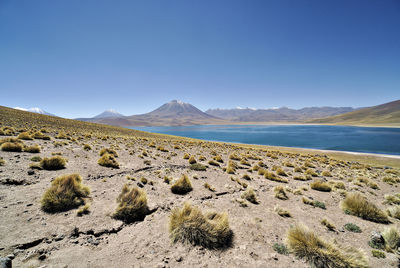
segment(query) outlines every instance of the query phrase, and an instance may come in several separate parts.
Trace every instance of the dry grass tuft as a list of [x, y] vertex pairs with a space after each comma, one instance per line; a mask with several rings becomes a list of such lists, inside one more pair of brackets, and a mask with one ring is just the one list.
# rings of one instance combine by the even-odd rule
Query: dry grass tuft
[[34, 153], [40, 153], [40, 151], [41, 149], [39, 145], [34, 145], [30, 146], [25, 146], [23, 150], [25, 151], [23, 152]]
[[17, 137], [18, 139], [25, 140], [33, 140], [33, 137], [27, 132], [24, 132], [20, 133]]
[[100, 156], [102, 156], [106, 154], [108, 154], [113, 155], [116, 159], [118, 156], [118, 155], [116, 151], [110, 148], [103, 148], [99, 153]]
[[65, 167], [67, 160], [64, 158], [60, 156], [56, 156], [49, 158], [45, 158], [40, 161], [40, 167], [46, 170], [57, 170], [65, 168]]
[[274, 210], [279, 216], [284, 217], [292, 217], [290, 213], [287, 209], [282, 208], [277, 205], [274, 208]]
[[70, 175], [65, 175], [57, 178], [51, 183], [51, 187], [45, 192], [41, 200], [41, 205], [43, 210], [47, 212], [56, 212], [65, 211], [79, 206], [84, 203], [84, 198], [88, 197], [90, 192], [89, 188], [81, 184], [82, 178], [77, 174], [72, 174]]
[[368, 259], [364, 252], [348, 246], [341, 247], [336, 244], [327, 242], [323, 240], [314, 233], [304, 226], [297, 225], [289, 228], [287, 235], [287, 242], [290, 250], [298, 257], [308, 262], [312, 267], [321, 268], [325, 267], [334, 268], [346, 268], [344, 267], [361, 268], [368, 267]]
[[322, 180], [318, 180], [311, 183], [310, 184], [311, 189], [312, 189], [325, 192], [330, 192], [332, 189], [330, 185], [326, 182], [320, 181]]
[[105, 167], [118, 168], [119, 168], [119, 164], [116, 160], [114, 156], [114, 155], [108, 153], [104, 153], [101, 158], [98, 160], [98, 164]]
[[147, 204], [147, 196], [145, 191], [140, 189], [136, 187], [129, 189], [129, 185], [125, 184], [122, 189], [121, 193], [117, 198], [118, 205], [114, 214], [113, 215], [114, 218], [121, 220], [127, 223], [130, 223], [136, 221], [142, 221], [149, 212]]
[[374, 204], [368, 201], [365, 197], [358, 193], [349, 193], [345, 199], [341, 202], [341, 207], [345, 212], [359, 217], [364, 219], [379, 223], [389, 223], [388, 215]]
[[272, 181], [284, 183], [288, 183], [288, 180], [286, 178], [282, 178], [276, 175], [272, 172], [265, 171], [264, 176], [267, 179]]
[[13, 152], [22, 152], [23, 148], [22, 144], [15, 142], [6, 142], [1, 145], [1, 149], [2, 151]]
[[176, 181], [171, 187], [171, 191], [175, 194], [185, 194], [193, 190], [190, 179], [189, 178], [185, 173], [181, 178]]
[[189, 203], [185, 203], [183, 207], [173, 209], [171, 213], [169, 227], [170, 237], [173, 243], [180, 242], [185, 243], [189, 243], [193, 245], [198, 245], [203, 247], [212, 249], [219, 248], [225, 248], [230, 246], [233, 238], [233, 233], [229, 226], [228, 217], [226, 213], [218, 213], [212, 212], [204, 214], [198, 207], [192, 207]]
[[241, 198], [244, 199], [245, 199], [254, 204], [258, 204], [259, 203], [257, 199], [257, 197], [254, 191], [254, 189], [249, 187], [248, 189], [241, 194]]
[[276, 199], [277, 198], [283, 200], [287, 200], [290, 198], [287, 195], [287, 194], [284, 187], [282, 186], [276, 186], [274, 189]]

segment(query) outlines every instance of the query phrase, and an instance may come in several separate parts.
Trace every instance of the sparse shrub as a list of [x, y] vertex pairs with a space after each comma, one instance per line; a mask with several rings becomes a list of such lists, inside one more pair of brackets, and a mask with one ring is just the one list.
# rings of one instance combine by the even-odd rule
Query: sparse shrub
[[191, 156], [187, 153], [185, 153], [183, 157], [183, 159], [189, 159], [190, 157]]
[[101, 156], [102, 157], [98, 160], [98, 164], [105, 167], [119, 168], [119, 164], [116, 160], [114, 156], [114, 155], [106, 153]]
[[79, 206], [84, 204], [84, 198], [88, 197], [90, 191], [88, 187], [82, 185], [82, 178], [77, 174], [71, 174], [58, 177], [51, 183], [51, 187], [45, 192], [41, 200], [41, 205], [43, 210], [47, 212], [56, 212], [65, 211]]
[[362, 232], [361, 228], [355, 224], [351, 223], [346, 223], [344, 226], [345, 229], [351, 232], [360, 233]]
[[99, 153], [100, 156], [102, 156], [106, 154], [112, 155], [113, 157], [117, 158], [118, 156], [117, 152], [114, 150], [110, 148], [103, 148]]
[[358, 193], [349, 193], [346, 198], [342, 201], [341, 206], [344, 211], [361, 218], [375, 222], [382, 223], [389, 223], [389, 220], [387, 214], [376, 206], [376, 205], [366, 200], [367, 199]]
[[49, 140], [51, 139], [50, 136], [45, 135], [40, 131], [36, 132], [31, 136], [35, 139]]
[[312, 267], [321, 268], [325, 267], [340, 268], [345, 267], [364, 268], [368, 268], [368, 261], [364, 252], [348, 246], [339, 246], [335, 244], [326, 242], [304, 226], [297, 225], [290, 228], [287, 235], [287, 241], [289, 248], [297, 257], [306, 260]]
[[390, 185], [394, 185], [400, 182], [400, 178], [386, 177], [382, 179], [382, 181]]
[[244, 174], [242, 177], [242, 179], [244, 179], [250, 181], [251, 179], [251, 178], [248, 174]]
[[328, 228], [328, 230], [332, 231], [336, 231], [336, 229], [335, 225], [331, 223], [328, 219], [324, 218], [321, 222], [321, 224]]
[[193, 190], [190, 180], [186, 174], [183, 174], [181, 178], [176, 181], [171, 187], [171, 191], [175, 194], [185, 194]]
[[280, 254], [284, 255], [288, 255], [289, 253], [289, 251], [285, 244], [279, 243], [274, 243], [272, 247], [274, 250], [275, 251]]
[[90, 213], [89, 207], [90, 209], [90, 204], [85, 204], [85, 205], [80, 207], [77, 211], [77, 216], [81, 217], [82, 216]]
[[394, 226], [387, 228], [382, 232], [382, 236], [384, 239], [385, 243], [385, 247], [386, 251], [391, 252], [396, 252], [400, 245], [400, 235], [398, 231]]
[[25, 146], [23, 150], [25, 151], [23, 152], [34, 153], [39, 153], [41, 149], [39, 145], [33, 145], [31, 146]]
[[69, 137], [64, 133], [66, 132], [60, 131], [57, 136], [54, 137], [57, 139], [66, 139]]
[[215, 162], [217, 161], [211, 160], [207, 163], [210, 165], [214, 166], [218, 166], [219, 167], [220, 166], [219, 163]]
[[387, 214], [391, 217], [398, 219], [400, 219], [400, 206], [398, 205], [390, 207], [386, 210], [387, 212]]
[[386, 256], [384, 252], [382, 251], [373, 249], [372, 251], [371, 249], [372, 256], [376, 258], [386, 258]]
[[189, 161], [188, 159], [189, 163], [189, 164], [193, 164], [197, 163], [197, 162], [194, 156], [190, 156]]
[[17, 137], [18, 139], [25, 140], [33, 140], [33, 137], [27, 132], [24, 132], [20, 133]]
[[230, 160], [234, 160], [238, 161], [242, 159], [236, 154], [234, 153], [230, 155], [229, 158]]
[[205, 184], [204, 182], [204, 187], [209, 190], [213, 192], [217, 191], [214, 189], [216, 188], [214, 188], [209, 184], [206, 182]]
[[278, 176], [277, 176], [272, 172], [265, 171], [264, 177], [267, 179], [272, 181], [284, 183], [288, 183], [288, 180], [286, 178], [282, 178]]
[[332, 177], [331, 173], [328, 171], [323, 171], [322, 174], [322, 176], [328, 177]]
[[305, 171], [306, 176], [307, 175], [309, 175], [313, 177], [317, 177], [318, 175], [313, 169], [309, 168]]
[[206, 166], [199, 163], [195, 163], [191, 165], [190, 168], [191, 170], [200, 171], [206, 171], [207, 169], [207, 167]]
[[302, 172], [302, 169], [299, 167], [295, 167], [294, 170], [294, 172]]
[[22, 144], [15, 142], [6, 142], [1, 145], [1, 149], [2, 151], [13, 152], [22, 152], [23, 148]]
[[92, 149], [90, 145], [88, 144], [84, 144], [83, 147], [84, 150], [89, 151]]
[[277, 205], [274, 208], [274, 210], [279, 216], [284, 217], [292, 217], [290, 213], [287, 209], [282, 208]]
[[312, 189], [325, 192], [330, 192], [332, 189], [329, 184], [320, 180], [316, 180], [318, 181], [315, 181], [311, 183], [310, 184], [311, 189]]
[[114, 214], [113, 215], [114, 218], [121, 220], [128, 223], [143, 220], [145, 216], [149, 213], [149, 209], [147, 205], [147, 196], [145, 191], [140, 189], [136, 187], [129, 189], [129, 185], [125, 184], [122, 189], [121, 193], [117, 198], [118, 205]]
[[244, 158], [243, 157], [240, 161], [240, 164], [243, 165], [247, 166], [251, 166], [251, 164]]
[[276, 170], [276, 174], [282, 176], [287, 176], [286, 172], [282, 169], [280, 168], [279, 168]]
[[216, 155], [213, 159], [218, 162], [221, 163], [223, 163], [224, 162], [221, 156], [220, 155]]
[[294, 180], [305, 181], [311, 180], [311, 178], [306, 176], [294, 176], [293, 178]]
[[200, 209], [196, 207], [192, 207], [189, 203], [185, 203], [183, 207], [173, 209], [171, 213], [169, 227], [170, 237], [173, 243], [179, 242], [202, 246], [206, 248], [220, 248], [229, 247], [233, 237], [233, 233], [229, 226], [228, 217], [226, 213], [219, 213], [211, 212], [204, 215]]
[[254, 191], [254, 189], [249, 187], [248, 189], [241, 194], [241, 198], [245, 199], [254, 204], [258, 204], [258, 201], [256, 195]]
[[1, 156], [0, 158], [0, 166], [1, 166], [5, 165], [5, 161]]
[[66, 162], [67, 162], [66, 159], [60, 156], [53, 156], [55, 157], [45, 158], [40, 161], [40, 167], [46, 170], [57, 170], [65, 168]]
[[287, 194], [284, 187], [282, 186], [276, 186], [274, 189], [276, 199], [277, 198], [283, 200], [287, 200], [290, 198], [287, 195]]
[[311, 200], [305, 197], [302, 197], [302, 202], [305, 204], [310, 205], [314, 207], [317, 207], [322, 209], [326, 209], [326, 207], [324, 203], [320, 201], [316, 200]]
[[164, 176], [163, 181], [168, 184], [172, 181], [172, 178], [167, 176]]
[[395, 204], [396, 205], [400, 205], [400, 193], [396, 193], [398, 194], [390, 195], [385, 195], [384, 197], [385, 199], [384, 203], [387, 204], [391, 205]]
[[226, 172], [229, 174], [235, 174], [235, 170], [232, 166], [228, 166], [226, 169]]

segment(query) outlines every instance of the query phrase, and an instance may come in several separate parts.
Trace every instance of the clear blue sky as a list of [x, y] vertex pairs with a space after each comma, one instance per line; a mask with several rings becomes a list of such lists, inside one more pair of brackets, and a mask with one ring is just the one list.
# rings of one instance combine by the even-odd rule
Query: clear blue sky
[[262, 108], [285, 106], [296, 108], [308, 106], [371, 106], [400, 98], [400, 0], [333, 0], [329, 1], [313, 0], [272, 1], [262, 0], [209, 0], [178, 1], [168, 0], [115, 1], [87, 0], [42, 1], [38, 0], [0, 0], [0, 106], [38, 107], [60, 116], [70, 117], [93, 116], [111, 107], [127, 115], [147, 112], [172, 99], [179, 99], [193, 104], [203, 110], [210, 108], [228, 108], [238, 106]]

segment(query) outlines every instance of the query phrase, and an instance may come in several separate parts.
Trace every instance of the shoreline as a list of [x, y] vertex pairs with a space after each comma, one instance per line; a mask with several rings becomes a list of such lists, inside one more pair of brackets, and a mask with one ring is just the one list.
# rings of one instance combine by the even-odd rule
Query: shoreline
[[120, 126], [125, 128], [138, 127], [182, 127], [187, 126], [218, 125], [224, 126], [233, 125], [251, 125], [272, 126], [297, 126], [295, 125], [302, 126], [336, 126], [353, 127], [357, 127], [380, 128], [396, 128], [394, 129], [400, 128], [400, 125], [385, 125], [363, 124], [344, 124], [322, 123], [313, 123], [291, 122], [226, 122], [224, 123], [217, 123], [219, 124], [211, 123], [200, 124], [178, 125], [142, 125], [124, 126]]

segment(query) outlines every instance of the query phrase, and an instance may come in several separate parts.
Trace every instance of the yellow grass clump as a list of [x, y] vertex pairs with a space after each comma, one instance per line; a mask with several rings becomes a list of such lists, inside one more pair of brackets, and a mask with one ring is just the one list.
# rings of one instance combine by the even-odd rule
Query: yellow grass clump
[[170, 237], [173, 243], [180, 242], [185, 243], [189, 243], [193, 245], [198, 245], [203, 247], [212, 249], [229, 247], [232, 241], [233, 233], [229, 226], [228, 217], [227, 213], [221, 213], [211, 212], [204, 214], [202, 212], [199, 208], [191, 206], [189, 203], [185, 203], [182, 208], [174, 208], [171, 213], [169, 227]]
[[103, 148], [99, 153], [100, 156], [102, 156], [106, 154], [109, 154], [115, 156], [113, 157], [118, 157], [118, 155], [116, 151], [110, 148]]
[[60, 156], [53, 156], [55, 157], [47, 158], [43, 158], [40, 162], [41, 169], [42, 168], [46, 170], [57, 170], [65, 168], [65, 167], [67, 160], [64, 158]]
[[277, 198], [283, 200], [287, 200], [290, 198], [287, 195], [287, 194], [284, 187], [280, 185], [274, 188], [275, 196]]
[[25, 140], [33, 140], [33, 137], [27, 132], [21, 132], [17, 137], [18, 139]]
[[254, 204], [258, 204], [257, 196], [256, 195], [253, 188], [249, 187], [248, 189], [241, 194], [241, 198], [244, 199], [245, 199]]
[[103, 154], [101, 158], [98, 160], [98, 164], [105, 167], [119, 168], [119, 164], [116, 160], [113, 154], [112, 154], [107, 153]]
[[322, 180], [318, 180], [311, 183], [310, 184], [311, 189], [318, 190], [316, 191], [330, 192], [332, 189], [330, 185], [326, 182], [320, 181]]
[[190, 179], [189, 178], [185, 173], [181, 178], [176, 181], [171, 187], [171, 191], [175, 194], [185, 194], [193, 190]]
[[41, 206], [44, 211], [49, 212], [56, 212], [65, 211], [79, 206], [84, 204], [84, 198], [88, 197], [90, 192], [89, 188], [83, 185], [81, 176], [77, 174], [71, 174], [58, 177], [51, 183], [51, 187], [45, 192], [41, 200]]
[[273, 181], [284, 183], [288, 183], [288, 180], [286, 178], [282, 178], [276, 175], [272, 172], [265, 171], [264, 176], [267, 179]]
[[295, 225], [288, 230], [287, 237], [287, 243], [290, 250], [299, 258], [303, 259], [309, 263], [312, 267], [321, 268], [329, 267], [330, 268], [365, 268], [369, 267], [367, 257], [363, 251], [347, 246], [340, 246], [336, 244], [327, 242], [322, 239], [303, 225]]
[[147, 196], [145, 191], [140, 189], [136, 187], [129, 189], [129, 185], [125, 184], [122, 189], [121, 193], [117, 198], [118, 205], [114, 214], [113, 215], [114, 218], [121, 220], [128, 223], [143, 220], [146, 215], [148, 214], [149, 210], [147, 204]]
[[6, 142], [1, 145], [1, 149], [2, 151], [13, 152], [22, 152], [23, 148], [23, 145], [21, 143], [15, 142]]
[[341, 207], [346, 213], [351, 214], [370, 221], [381, 223], [389, 223], [388, 215], [374, 204], [368, 201], [365, 197], [358, 193], [349, 193], [345, 199], [341, 202]]
[[25, 146], [23, 150], [25, 151], [23, 152], [34, 153], [39, 153], [41, 149], [39, 145], [33, 145], [31, 146]]

